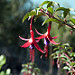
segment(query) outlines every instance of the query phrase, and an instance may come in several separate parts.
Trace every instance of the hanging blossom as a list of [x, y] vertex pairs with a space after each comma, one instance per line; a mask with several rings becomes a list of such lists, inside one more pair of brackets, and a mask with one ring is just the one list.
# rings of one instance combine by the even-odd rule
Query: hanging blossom
[[44, 51], [42, 51], [42, 50], [37, 43], [39, 40], [36, 41], [34, 37], [34, 33], [32, 29], [32, 24], [33, 16], [31, 19], [30, 26], [30, 30], [31, 38], [30, 39], [26, 39], [19, 36], [19, 38], [25, 41], [28, 41], [26, 43], [21, 46], [21, 47], [25, 48], [29, 46], [30, 50], [30, 59], [33, 63], [34, 61], [34, 45], [40, 52], [44, 53]]
[[53, 44], [58, 45], [56, 44], [60, 44], [61, 43], [57, 43], [52, 39], [55, 39], [59, 36], [51, 37], [50, 33], [51, 29], [51, 22], [49, 22], [49, 25], [46, 33], [44, 34], [39, 33], [36, 29], [35, 29], [37, 33], [38, 34], [42, 36], [36, 38], [36, 39], [40, 39], [39, 40], [44, 38], [44, 45], [45, 43], [44, 52], [46, 53], [45, 57], [49, 56], [48, 55], [48, 46], [50, 42]]

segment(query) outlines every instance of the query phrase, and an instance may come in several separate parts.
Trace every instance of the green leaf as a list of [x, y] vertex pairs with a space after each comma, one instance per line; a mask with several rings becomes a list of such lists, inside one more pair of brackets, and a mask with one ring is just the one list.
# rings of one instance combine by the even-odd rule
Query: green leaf
[[39, 12], [37, 12], [41, 9], [39, 8], [35, 8], [35, 9], [37, 16]]
[[9, 75], [11, 71], [10, 69], [7, 69], [6, 72], [7, 75]]
[[47, 8], [51, 6], [55, 7], [54, 6], [54, 5], [58, 5], [60, 8], [60, 6], [57, 2], [51, 1], [47, 4]]
[[49, 18], [49, 19], [44, 21], [42, 25], [43, 25], [48, 22], [52, 21], [57, 23], [61, 23], [59, 21], [53, 18]]
[[53, 1], [45, 1], [39, 6], [41, 7], [46, 4], [47, 4], [47, 8], [51, 6], [54, 6], [54, 4], [59, 6], [59, 7], [61, 6], [57, 3]]
[[6, 63], [6, 59], [4, 55], [1, 55], [0, 58], [0, 70], [2, 66]]
[[54, 6], [52, 1], [47, 4], [47, 8], [51, 6]]
[[36, 72], [40, 72], [40, 69], [38, 68], [34, 68], [35, 73]]
[[64, 18], [68, 15], [70, 10], [69, 9], [69, 8], [60, 7], [56, 9], [56, 11], [60, 11], [60, 10], [64, 11], [63, 14]]
[[52, 15], [53, 13], [53, 8], [49, 7], [48, 6], [48, 10]]
[[35, 15], [34, 21], [36, 22], [36, 19], [40, 17], [40, 16], [44, 16], [45, 14], [41, 12], [38, 12], [38, 15]]
[[75, 19], [73, 18], [69, 20], [74, 24], [75, 24]]
[[32, 75], [35, 75], [35, 72], [33, 72]]
[[28, 73], [28, 69], [27, 68], [23, 68], [21, 71], [21, 73], [25, 72]]
[[64, 46], [70, 46], [69, 43], [65, 43], [65, 44], [62, 45]]
[[0, 75], [5, 75], [5, 73], [6, 72], [2, 71], [1, 70]]
[[61, 10], [65, 11], [65, 8], [64, 7], [60, 7], [56, 9], [56, 11], [60, 11]]
[[23, 22], [30, 16], [36, 15], [36, 11], [34, 10], [33, 10], [32, 11], [26, 14], [23, 18], [22, 22]]
[[63, 67], [64, 70], [69, 70], [71, 69], [67, 66]]
[[60, 7], [59, 3], [53, 1], [53, 4], [58, 5]]
[[45, 1], [39, 6], [42, 7], [44, 5], [49, 3], [51, 1]]
[[74, 66], [75, 64], [75, 62], [72, 62], [70, 65]]
[[69, 10], [67, 8], [63, 13], [64, 18], [69, 14], [70, 14]]
[[72, 56], [75, 57], [75, 52], [71, 52], [73, 53], [70, 53], [71, 58]]
[[56, 48], [54, 48], [54, 52], [56, 50], [58, 50], [61, 48], [59, 46]]

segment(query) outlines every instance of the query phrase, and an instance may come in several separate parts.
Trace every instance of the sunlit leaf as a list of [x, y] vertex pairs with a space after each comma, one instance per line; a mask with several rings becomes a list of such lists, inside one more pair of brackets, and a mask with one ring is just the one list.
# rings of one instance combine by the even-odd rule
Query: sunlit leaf
[[71, 69], [67, 66], [63, 67], [63, 70], [69, 70]]
[[70, 10], [65, 10], [63, 13], [64, 19], [69, 13], [70, 15], [69, 11]]
[[51, 6], [55, 7], [53, 6], [56, 5], [60, 7], [59, 3], [52, 1], [51, 1], [47, 4], [47, 8]]
[[54, 6], [52, 1], [47, 4], [47, 8], [51, 6]]
[[30, 16], [36, 15], [36, 11], [34, 10], [33, 10], [32, 11], [26, 14], [23, 18], [22, 22], [23, 22]]
[[70, 53], [70, 56], [75, 57], [75, 52], [71, 52], [73, 53]]
[[48, 22], [52, 21], [57, 23], [61, 23], [59, 21], [53, 18], [49, 18], [49, 19], [44, 21], [42, 25], [43, 25]]
[[44, 5], [49, 3], [51, 1], [45, 1], [39, 6], [42, 7]]
[[69, 43], [64, 43], [66, 44], [62, 44], [65, 46], [70, 46]]
[[75, 62], [72, 62], [70, 65], [74, 66], [75, 64]]
[[58, 11], [62, 10], [63, 12], [63, 16], [64, 18], [68, 15], [70, 10], [68, 8], [60, 7], [55, 10]]
[[0, 58], [0, 70], [2, 66], [6, 63], [6, 59], [4, 55], [1, 55]]
[[75, 19], [73, 18], [69, 20], [74, 24], [75, 24]]
[[6, 72], [7, 75], [9, 75], [11, 71], [10, 69], [7, 69]]
[[21, 73], [25, 72], [28, 73], [28, 69], [27, 68], [23, 68], [21, 71]]
[[53, 8], [49, 7], [48, 6], [48, 10], [52, 15], [53, 13]]
[[38, 12], [38, 15], [35, 15], [34, 21], [36, 22], [36, 19], [40, 17], [41, 16], [45, 16], [45, 14], [41, 12]]
[[40, 69], [38, 68], [34, 68], [35, 73], [36, 72], [40, 72]]

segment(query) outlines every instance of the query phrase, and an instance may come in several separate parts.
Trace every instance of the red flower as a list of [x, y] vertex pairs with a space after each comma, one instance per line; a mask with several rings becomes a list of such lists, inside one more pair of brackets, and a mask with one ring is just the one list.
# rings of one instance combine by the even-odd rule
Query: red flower
[[36, 39], [40, 39], [45, 38], [50, 42], [53, 44], [59, 44], [61, 43], [57, 43], [52, 39], [55, 39], [59, 36], [51, 37], [50, 34], [51, 26], [51, 22], [49, 22], [49, 25], [46, 33], [44, 34], [39, 33], [36, 29], [37, 34], [41, 35], [41, 36], [36, 38]]
[[37, 33], [38, 34], [42, 36], [36, 38], [36, 39], [40, 39], [39, 40], [44, 38], [44, 45], [45, 43], [44, 52], [46, 53], [45, 57], [49, 56], [48, 55], [48, 46], [50, 42], [53, 44], [58, 44], [60, 43], [56, 43], [53, 39], [55, 39], [59, 36], [53, 37], [51, 37], [50, 34], [51, 26], [51, 22], [49, 22], [49, 25], [46, 33], [44, 34], [39, 33], [36, 29], [35, 29]]
[[30, 39], [26, 39], [19, 36], [20, 39], [27, 41], [24, 45], [20, 46], [24, 48], [25, 48], [29, 46], [31, 47], [29, 47], [30, 49], [30, 60], [32, 56], [32, 63], [34, 60], [34, 45], [40, 52], [44, 53], [44, 50], [43, 52], [37, 43], [39, 40], [36, 41], [34, 37], [34, 33], [32, 29], [32, 21], [33, 17], [32, 16], [30, 26], [30, 30], [31, 38]]
[[30, 30], [31, 38], [30, 39], [26, 39], [19, 36], [20, 38], [21, 39], [27, 41], [25, 44], [21, 46], [21, 47], [25, 48], [31, 45], [34, 45], [40, 52], [44, 53], [39, 46], [36, 41], [34, 37], [34, 34], [33, 30]]

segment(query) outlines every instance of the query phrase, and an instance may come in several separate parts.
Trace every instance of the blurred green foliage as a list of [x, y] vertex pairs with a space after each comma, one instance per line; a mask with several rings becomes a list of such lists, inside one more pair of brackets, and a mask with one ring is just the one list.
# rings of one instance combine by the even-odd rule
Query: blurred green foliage
[[[6, 57], [3, 55], [1, 55], [0, 58], [0, 70], [2, 69], [2, 67], [6, 62]], [[6, 69], [6, 71], [1, 71], [0, 72], [0, 75], [9, 75], [11, 71], [10, 69]]]

